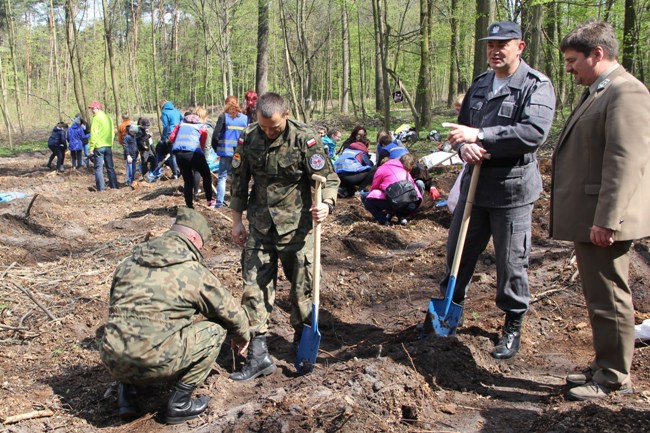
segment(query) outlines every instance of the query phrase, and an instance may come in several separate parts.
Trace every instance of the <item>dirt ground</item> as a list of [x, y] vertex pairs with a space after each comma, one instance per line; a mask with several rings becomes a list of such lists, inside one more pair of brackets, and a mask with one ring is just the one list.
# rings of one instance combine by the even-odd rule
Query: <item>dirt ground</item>
[[[157, 183], [93, 193], [94, 176], [85, 169], [57, 174], [44, 167], [49, 151], [0, 159], [0, 192], [22, 191], [29, 197], [0, 205], [0, 361], [0, 432], [355, 432], [638, 432], [650, 430], [650, 351], [645, 344], [635, 348], [633, 371], [635, 394], [608, 398], [597, 402], [569, 402], [565, 397], [564, 375], [583, 368], [591, 361], [591, 331], [570, 244], [547, 239], [548, 192], [537, 202], [534, 218], [534, 241], [530, 271], [532, 303], [523, 328], [522, 350], [514, 360], [496, 362], [490, 355], [504, 317], [494, 304], [495, 284], [494, 254], [491, 247], [482, 255], [465, 306], [465, 321], [456, 338], [420, 339], [414, 327], [422, 321], [431, 297], [438, 297], [438, 282], [443, 278], [449, 212], [428, 200], [407, 226], [382, 227], [374, 223], [357, 198], [339, 200], [335, 215], [324, 224], [322, 249], [321, 348], [314, 372], [304, 376], [296, 375], [289, 322], [288, 281], [281, 275], [277, 303], [271, 318], [270, 351], [280, 369], [273, 375], [242, 385], [228, 379], [234, 363], [229, 346], [223, 348], [212, 373], [197, 394], [212, 397], [206, 415], [183, 425], [167, 426], [160, 422], [169, 387], [163, 384], [142, 391], [142, 418], [124, 424], [116, 415], [115, 384], [100, 363], [97, 348], [106, 318], [110, 283], [116, 264], [147, 236], [160, 234], [171, 225], [178, 206], [183, 205], [180, 180], [163, 179]], [[231, 242], [228, 212], [196, 206], [211, 222], [215, 235], [204, 251], [206, 264], [238, 297], [241, 293], [240, 248]], [[650, 240], [634, 243], [630, 278], [639, 323], [650, 316]], [[454, 167], [435, 171], [436, 184], [445, 196], [459, 169]], [[46, 416], [8, 424], [6, 418], [34, 411]], [[540, 161], [548, 191], [549, 161]], [[124, 181], [124, 163], [118, 156], [119, 181]]]

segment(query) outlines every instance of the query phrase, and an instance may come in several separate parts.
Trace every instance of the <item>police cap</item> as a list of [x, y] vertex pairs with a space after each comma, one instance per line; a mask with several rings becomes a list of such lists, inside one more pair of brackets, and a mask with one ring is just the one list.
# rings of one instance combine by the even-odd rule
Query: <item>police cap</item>
[[502, 21], [491, 24], [488, 29], [488, 36], [480, 39], [481, 40], [501, 40], [522, 39], [522, 32], [520, 27], [515, 23], [511, 21]]

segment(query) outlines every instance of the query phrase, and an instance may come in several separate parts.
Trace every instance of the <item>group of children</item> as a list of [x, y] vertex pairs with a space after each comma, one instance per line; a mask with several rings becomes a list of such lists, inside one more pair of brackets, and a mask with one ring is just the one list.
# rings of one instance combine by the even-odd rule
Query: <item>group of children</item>
[[64, 172], [65, 152], [69, 149], [72, 161], [72, 169], [78, 169], [85, 165], [85, 167], [89, 167], [90, 161], [88, 149], [88, 141], [90, 136], [87, 123], [78, 114], [73, 121], [72, 126], [68, 127], [68, 124], [64, 122], [57, 123], [53, 129], [48, 140], [48, 148], [52, 151], [46, 166], [51, 169], [54, 158], [56, 158], [56, 172]]

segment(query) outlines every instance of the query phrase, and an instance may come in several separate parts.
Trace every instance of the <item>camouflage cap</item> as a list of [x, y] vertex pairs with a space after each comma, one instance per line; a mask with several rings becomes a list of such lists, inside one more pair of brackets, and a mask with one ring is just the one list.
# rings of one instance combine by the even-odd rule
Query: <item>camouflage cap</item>
[[207, 243], [211, 235], [211, 230], [208, 222], [205, 217], [195, 210], [185, 207], [179, 207], [177, 213], [175, 224], [185, 226], [196, 231], [201, 237], [204, 244]]

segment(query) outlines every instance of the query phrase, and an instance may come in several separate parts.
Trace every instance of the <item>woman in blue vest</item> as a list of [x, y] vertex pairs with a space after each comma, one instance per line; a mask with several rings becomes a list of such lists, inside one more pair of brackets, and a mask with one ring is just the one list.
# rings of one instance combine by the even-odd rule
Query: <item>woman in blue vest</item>
[[248, 124], [248, 117], [242, 113], [242, 111], [235, 96], [228, 96], [225, 101], [224, 112], [219, 116], [212, 140], [212, 146], [219, 158], [216, 205], [217, 208], [224, 206], [224, 202], [227, 177], [232, 174], [231, 163], [232, 165], [232, 158], [240, 136]]
[[194, 178], [192, 170], [198, 171], [203, 179], [203, 186], [205, 193], [208, 207], [214, 207], [216, 202], [213, 196], [211, 177], [211, 173], [205, 157], [204, 149], [208, 133], [206, 125], [207, 115], [207, 111], [203, 108], [198, 108], [195, 114], [191, 113], [186, 115], [183, 119], [172, 131], [169, 138], [170, 142], [173, 143], [172, 152], [175, 156], [184, 182], [184, 196], [187, 207], [193, 208]]
[[371, 183], [375, 172], [375, 168], [369, 154], [367, 145], [362, 142], [354, 142], [345, 148], [334, 164], [335, 170], [341, 180], [339, 193], [342, 198], [346, 198], [353, 197], [356, 191], [356, 188], [363, 189]]

